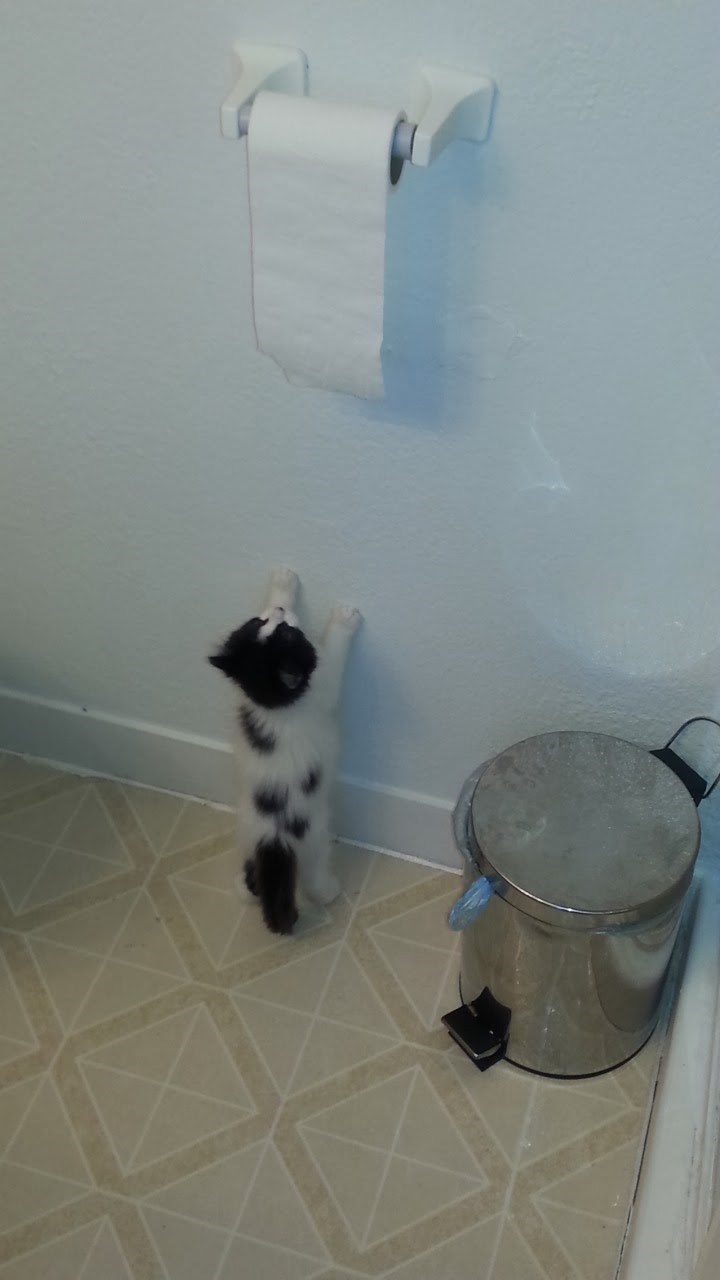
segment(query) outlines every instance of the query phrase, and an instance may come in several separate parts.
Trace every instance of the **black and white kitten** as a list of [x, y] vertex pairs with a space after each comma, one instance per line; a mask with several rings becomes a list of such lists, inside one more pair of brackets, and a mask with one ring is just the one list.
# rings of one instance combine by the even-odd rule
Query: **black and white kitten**
[[304, 634], [293, 611], [299, 583], [291, 569], [274, 570], [264, 611], [233, 632], [209, 661], [235, 683], [240, 691], [236, 752], [238, 779], [238, 830], [246, 887], [259, 898], [267, 926], [275, 933], [290, 934], [298, 918], [296, 899], [297, 879], [306, 896], [316, 903], [329, 903], [339, 894], [339, 885], [331, 870], [330, 799], [338, 749], [338, 733], [335, 716], [349, 644], [362, 619], [358, 610], [337, 606], [330, 614], [320, 647], [316, 648]]

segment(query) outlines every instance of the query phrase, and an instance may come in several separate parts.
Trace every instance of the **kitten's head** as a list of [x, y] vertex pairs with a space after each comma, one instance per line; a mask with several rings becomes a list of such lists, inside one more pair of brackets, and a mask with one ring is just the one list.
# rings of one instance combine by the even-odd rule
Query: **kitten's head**
[[272, 709], [291, 706], [305, 693], [317, 663], [317, 651], [301, 630], [295, 617], [290, 611], [276, 607], [250, 620], [232, 633], [218, 652], [209, 658], [209, 662], [240, 687], [247, 697], [260, 706]]

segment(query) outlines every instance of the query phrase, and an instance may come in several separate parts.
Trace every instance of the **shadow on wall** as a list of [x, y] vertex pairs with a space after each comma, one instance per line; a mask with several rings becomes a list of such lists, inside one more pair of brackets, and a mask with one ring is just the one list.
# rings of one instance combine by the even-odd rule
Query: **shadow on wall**
[[[510, 318], [482, 303], [483, 231], [491, 205], [501, 199], [504, 177], [492, 149], [459, 143], [443, 153], [427, 170], [406, 164], [398, 186], [389, 192], [387, 215], [383, 364], [386, 393], [384, 402], [363, 404], [362, 413], [378, 421], [398, 421], [435, 429], [454, 420], [453, 403], [467, 403], [468, 384], [495, 378], [520, 335]], [[478, 388], [474, 387], [471, 395], [477, 402]]]

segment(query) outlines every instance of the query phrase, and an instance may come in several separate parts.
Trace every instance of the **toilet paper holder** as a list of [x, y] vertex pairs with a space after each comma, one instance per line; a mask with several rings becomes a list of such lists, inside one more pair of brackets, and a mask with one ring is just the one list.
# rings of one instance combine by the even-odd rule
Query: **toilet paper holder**
[[[482, 144], [489, 134], [496, 89], [495, 82], [487, 76], [475, 75], [447, 68], [422, 64], [418, 67], [415, 82], [405, 113], [408, 118], [397, 125], [392, 147], [393, 161], [406, 161], [421, 167], [427, 167], [450, 142], [460, 139]], [[221, 132], [224, 138], [237, 139], [247, 135], [254, 96], [262, 90], [306, 96], [308, 84], [308, 64], [304, 53], [296, 48], [279, 46], [236, 43], [233, 47], [237, 78], [233, 89], [223, 102], [220, 111]]]

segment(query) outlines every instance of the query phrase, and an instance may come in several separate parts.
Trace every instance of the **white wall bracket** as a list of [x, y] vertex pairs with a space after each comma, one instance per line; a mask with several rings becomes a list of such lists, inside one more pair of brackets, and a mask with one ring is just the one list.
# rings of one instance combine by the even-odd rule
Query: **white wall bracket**
[[305, 96], [307, 92], [307, 61], [303, 52], [296, 48], [279, 46], [236, 43], [233, 50], [237, 79], [234, 88], [222, 104], [220, 112], [221, 136], [230, 139], [237, 139], [246, 134], [252, 102], [258, 92], [265, 90], [294, 95]]
[[[489, 132], [496, 89], [494, 81], [486, 76], [469, 74], [442, 67], [422, 65], [418, 68], [416, 80], [407, 109], [408, 120], [399, 122], [391, 151], [395, 160], [412, 162], [416, 166], [427, 167], [449, 143], [461, 139], [479, 144], [486, 140]], [[253, 98], [261, 89], [302, 96], [307, 93], [307, 61], [302, 51], [287, 46], [234, 44], [237, 80], [233, 89], [222, 105], [220, 115], [222, 136], [235, 140], [247, 134]]]
[[496, 89], [494, 81], [487, 77], [469, 74], [442, 67], [421, 65], [418, 69], [414, 88], [407, 110], [408, 118], [416, 123], [411, 159], [415, 166], [427, 167], [447, 145], [456, 140], [465, 140], [479, 144], [485, 141], [489, 133]]

